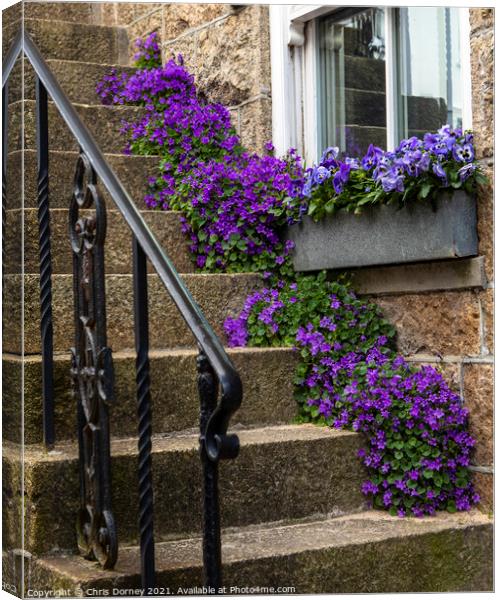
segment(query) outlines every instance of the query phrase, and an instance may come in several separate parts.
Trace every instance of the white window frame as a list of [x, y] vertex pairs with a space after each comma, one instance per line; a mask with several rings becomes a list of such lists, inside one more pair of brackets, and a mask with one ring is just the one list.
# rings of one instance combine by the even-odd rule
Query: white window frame
[[[318, 76], [317, 17], [334, 12], [339, 6], [309, 5], [270, 5], [270, 36], [271, 58], [273, 142], [278, 154], [283, 154], [291, 147], [297, 148], [309, 166], [318, 160], [320, 151], [318, 137], [319, 122], [318, 105]], [[386, 47], [387, 148], [393, 148], [398, 141], [396, 137], [396, 96], [395, 92], [396, 70], [394, 35], [395, 8], [385, 7]], [[470, 67], [470, 29], [468, 8], [459, 8], [460, 14], [463, 113], [462, 114], [464, 130], [472, 127], [471, 78]]]

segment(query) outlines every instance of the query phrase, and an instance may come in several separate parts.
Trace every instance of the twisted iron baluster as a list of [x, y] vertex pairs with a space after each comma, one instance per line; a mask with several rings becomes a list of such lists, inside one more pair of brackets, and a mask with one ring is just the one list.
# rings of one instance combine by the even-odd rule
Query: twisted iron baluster
[[47, 447], [53, 446], [55, 440], [54, 421], [53, 357], [52, 293], [51, 278], [52, 274], [50, 233], [49, 180], [48, 99], [45, 87], [37, 76], [36, 83], [37, 154], [38, 172], [38, 213], [39, 235], [40, 270], [41, 333], [42, 347], [42, 379], [43, 401], [43, 428], [44, 442]]
[[149, 342], [147, 271], [146, 255], [134, 235], [133, 246], [134, 301], [135, 326], [136, 364], [137, 403], [139, 422], [139, 439], [138, 443], [139, 455], [138, 473], [139, 477], [139, 517], [141, 560], [141, 571], [142, 587], [145, 591], [145, 595], [150, 595], [155, 585], [155, 562], [153, 516], [153, 488], [151, 450], [152, 420], [150, 385]]
[[218, 382], [215, 374], [204, 352], [201, 349], [197, 358], [198, 386], [200, 401], [200, 453], [203, 475], [203, 555], [205, 584], [218, 590], [221, 586], [221, 549], [220, 518], [218, 488], [218, 460], [212, 461], [207, 454], [205, 434], [209, 420], [217, 404]]
[[[73, 253], [75, 316], [75, 346], [72, 350], [72, 374], [78, 405], [78, 427], [81, 505], [77, 522], [78, 543], [81, 552], [86, 558], [97, 559], [104, 568], [113, 568], [117, 559], [117, 537], [111, 502], [110, 450], [108, 406], [113, 400], [114, 379], [111, 350], [107, 347], [105, 299], [104, 243], [106, 231], [106, 216], [105, 207], [97, 191], [95, 173], [83, 151], [77, 162], [74, 190], [69, 213], [70, 234]], [[80, 216], [80, 210], [94, 208], [95, 212], [92, 216]]]

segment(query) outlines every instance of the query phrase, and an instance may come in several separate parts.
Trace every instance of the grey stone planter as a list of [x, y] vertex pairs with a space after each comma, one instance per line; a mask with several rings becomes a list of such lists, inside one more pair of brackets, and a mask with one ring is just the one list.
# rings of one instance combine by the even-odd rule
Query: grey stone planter
[[296, 243], [293, 259], [294, 268], [298, 271], [308, 271], [403, 263], [478, 255], [476, 200], [462, 191], [456, 191], [451, 199], [447, 194], [439, 199], [437, 211], [433, 211], [429, 202], [422, 202], [400, 210], [392, 206], [380, 206], [369, 209], [358, 215], [341, 211], [316, 223], [307, 217], [303, 223], [287, 228], [286, 237]]

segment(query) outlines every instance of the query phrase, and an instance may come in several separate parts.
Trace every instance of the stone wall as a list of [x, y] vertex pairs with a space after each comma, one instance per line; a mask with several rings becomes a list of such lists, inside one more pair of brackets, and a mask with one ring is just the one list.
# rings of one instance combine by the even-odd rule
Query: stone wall
[[492, 507], [493, 495], [493, 298], [494, 291], [493, 272], [493, 164], [493, 130], [494, 50], [494, 9], [479, 8], [470, 10], [471, 44], [472, 104], [476, 151], [484, 172], [489, 176], [490, 184], [481, 189], [478, 199], [478, 225], [480, 254], [484, 255], [487, 281], [485, 289], [476, 293], [480, 308], [481, 332], [481, 346], [478, 359], [464, 364], [463, 371], [464, 397], [466, 405], [470, 408], [472, 430], [478, 440], [478, 446], [475, 453], [476, 484], [483, 498], [483, 507]]
[[181, 53], [189, 70], [195, 75], [198, 88], [207, 100], [219, 102], [230, 108], [233, 122], [245, 145], [252, 150], [260, 151], [264, 143], [272, 137], [270, 85], [271, 86], [268, 6], [239, 6], [226, 4], [104, 3], [100, 5], [100, 23], [110, 25], [120, 25], [128, 30], [132, 53], [135, 39], [157, 30], [161, 39], [164, 60]]

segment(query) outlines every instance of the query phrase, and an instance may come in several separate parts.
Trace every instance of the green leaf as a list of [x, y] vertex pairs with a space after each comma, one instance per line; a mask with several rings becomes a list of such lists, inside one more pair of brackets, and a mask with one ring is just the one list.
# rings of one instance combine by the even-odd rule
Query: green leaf
[[418, 197], [422, 199], [428, 198], [427, 197], [432, 188], [432, 184], [430, 182], [426, 182], [421, 185], [421, 186], [418, 193]]

